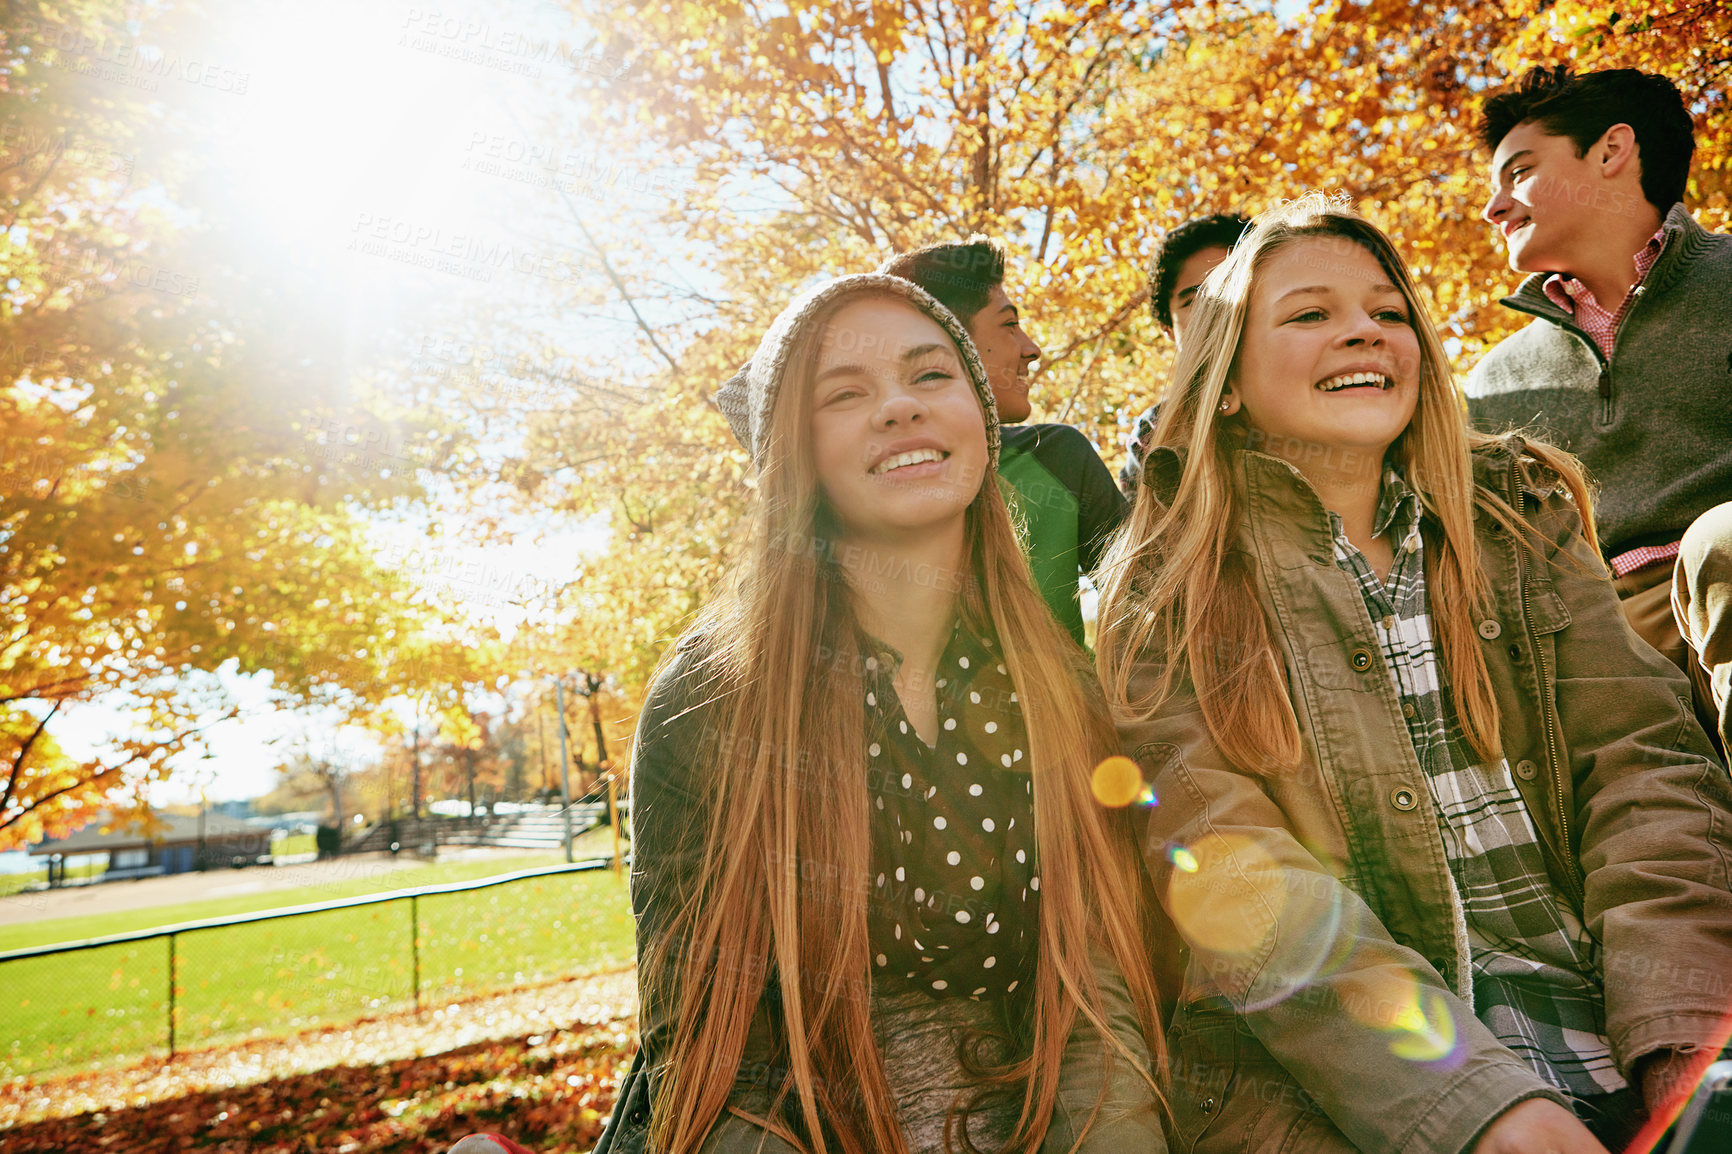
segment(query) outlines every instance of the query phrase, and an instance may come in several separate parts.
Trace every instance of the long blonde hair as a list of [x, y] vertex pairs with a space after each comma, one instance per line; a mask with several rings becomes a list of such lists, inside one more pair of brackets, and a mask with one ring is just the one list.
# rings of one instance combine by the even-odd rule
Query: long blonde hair
[[[1235, 372], [1256, 276], [1275, 252], [1299, 239], [1318, 238], [1358, 246], [1373, 255], [1405, 299], [1420, 348], [1420, 382], [1415, 415], [1387, 453], [1440, 531], [1427, 533], [1424, 564], [1437, 645], [1465, 737], [1479, 756], [1492, 761], [1499, 753], [1499, 713], [1474, 625], [1491, 600], [1473, 527], [1476, 504], [1511, 533], [1528, 530], [1520, 515], [1498, 496], [1474, 485], [1471, 451], [1496, 439], [1467, 428], [1463, 399], [1446, 354], [1404, 263], [1386, 234], [1352, 210], [1314, 192], [1260, 215], [1200, 291], [1162, 405], [1142, 485], [1129, 521], [1112, 543], [1102, 567], [1097, 663], [1111, 704], [1129, 717], [1151, 715], [1188, 678], [1211, 736], [1228, 760], [1251, 772], [1276, 773], [1298, 767], [1304, 752], [1283, 663], [1260, 605], [1250, 559], [1236, 547], [1244, 516], [1232, 480], [1232, 455], [1256, 444], [1242, 418], [1222, 416], [1218, 406]], [[1557, 474], [1575, 500], [1592, 544], [1591, 493], [1575, 458], [1538, 441], [1527, 441], [1524, 451]], [[1163, 667], [1151, 695], [1132, 701], [1129, 686], [1133, 664], [1153, 659]], [[1163, 485], [1160, 446], [1176, 449], [1183, 463], [1169, 492], [1156, 491]]]
[[[651, 1149], [674, 1154], [695, 1151], [728, 1104], [749, 1031], [769, 988], [779, 991], [776, 1121], [808, 1150], [900, 1154], [907, 1149], [871, 1024], [867, 894], [871, 851], [862, 662], [848, 586], [828, 543], [835, 529], [818, 483], [809, 436], [811, 376], [819, 341], [840, 300], [793, 339], [758, 480], [751, 544], [730, 585], [706, 606], [688, 641], [715, 708], [714, 730], [728, 761], [694, 774], [709, 792], [696, 812], [706, 826], [698, 886], [663, 939], [669, 948], [644, 961], [676, 1007], [666, 1068], [652, 1106]], [[1114, 729], [1083, 654], [1057, 625], [1035, 590], [995, 477], [988, 475], [966, 512], [967, 571], [960, 583], [958, 610], [967, 621], [993, 625], [1025, 715], [1030, 744], [1041, 901], [1038, 953], [1024, 1057], [988, 1072], [983, 1083], [1021, 1089], [1022, 1113], [1006, 1150], [1036, 1151], [1051, 1120], [1064, 1048], [1079, 1010], [1130, 1061], [1133, 1053], [1109, 1034], [1090, 960], [1091, 946], [1103, 946], [1123, 972], [1158, 1070], [1165, 1065], [1133, 839], [1125, 813], [1103, 809], [1092, 796], [1092, 769], [1115, 749]]]

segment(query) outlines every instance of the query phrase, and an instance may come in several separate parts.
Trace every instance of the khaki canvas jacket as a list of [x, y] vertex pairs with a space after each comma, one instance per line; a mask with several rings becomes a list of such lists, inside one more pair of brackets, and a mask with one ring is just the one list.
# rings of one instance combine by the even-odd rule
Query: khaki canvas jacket
[[[1352, 577], [1335, 566], [1329, 517], [1315, 493], [1286, 461], [1242, 450], [1232, 466], [1245, 521], [1237, 544], [1253, 562], [1259, 599], [1284, 666], [1307, 757], [1301, 770], [1262, 778], [1225, 762], [1187, 692], [1147, 719], [1120, 724], [1124, 750], [1139, 761], [1159, 800], [1149, 813], [1145, 854], [1153, 885], [1186, 940], [1185, 983], [1170, 1034], [1176, 1150], [1462, 1151], [1499, 1114], [1522, 1098], [1558, 1095], [1474, 1018], [1467, 933], [1430, 796], [1367, 610]], [[1557, 484], [1513, 439], [1475, 454], [1476, 485], [1515, 507], [1539, 532], [1519, 544], [1481, 508], [1474, 522], [1494, 603], [1476, 627], [1502, 715], [1502, 748], [1543, 843], [1552, 878], [1601, 947], [1607, 1037], [1626, 1077], [1637, 1058], [1658, 1048], [1707, 1045], [1732, 1001], [1732, 789], [1693, 716], [1683, 675], [1629, 631], [1600, 562], [1580, 535], [1580, 518]], [[1168, 449], [1150, 457], [1156, 491], [1177, 481], [1178, 458]], [[1135, 669], [1133, 694], [1147, 692], [1160, 668], [1148, 662]]]

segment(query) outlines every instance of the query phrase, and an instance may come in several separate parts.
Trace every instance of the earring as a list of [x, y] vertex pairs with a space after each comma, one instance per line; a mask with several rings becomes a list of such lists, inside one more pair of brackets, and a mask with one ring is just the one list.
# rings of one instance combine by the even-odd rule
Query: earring
[[1219, 410], [1222, 414], [1229, 414], [1232, 408], [1232, 403], [1230, 398], [1223, 398], [1220, 403]]

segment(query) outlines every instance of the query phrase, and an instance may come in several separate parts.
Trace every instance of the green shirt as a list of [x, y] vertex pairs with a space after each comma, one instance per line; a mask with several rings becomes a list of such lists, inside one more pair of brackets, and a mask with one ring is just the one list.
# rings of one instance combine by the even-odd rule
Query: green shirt
[[1061, 423], [1004, 427], [998, 474], [1008, 490], [1006, 496], [1023, 527], [1023, 542], [1035, 583], [1055, 617], [1081, 645], [1085, 641], [1079, 594], [1079, 572], [1094, 572], [1105, 545], [1129, 506], [1088, 438], [1075, 428]]

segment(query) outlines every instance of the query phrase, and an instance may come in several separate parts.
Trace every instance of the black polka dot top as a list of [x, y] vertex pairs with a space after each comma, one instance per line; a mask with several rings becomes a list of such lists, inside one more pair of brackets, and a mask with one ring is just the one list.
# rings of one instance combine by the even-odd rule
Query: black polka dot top
[[926, 746], [907, 719], [892, 681], [901, 660], [893, 649], [870, 638], [862, 639], [874, 858], [869, 907], [874, 971], [902, 976], [936, 997], [995, 998], [1026, 988], [1032, 976], [1038, 938], [1039, 887], [1028, 743], [1021, 706], [994, 637], [957, 622], [935, 678], [939, 723], [936, 746]]

